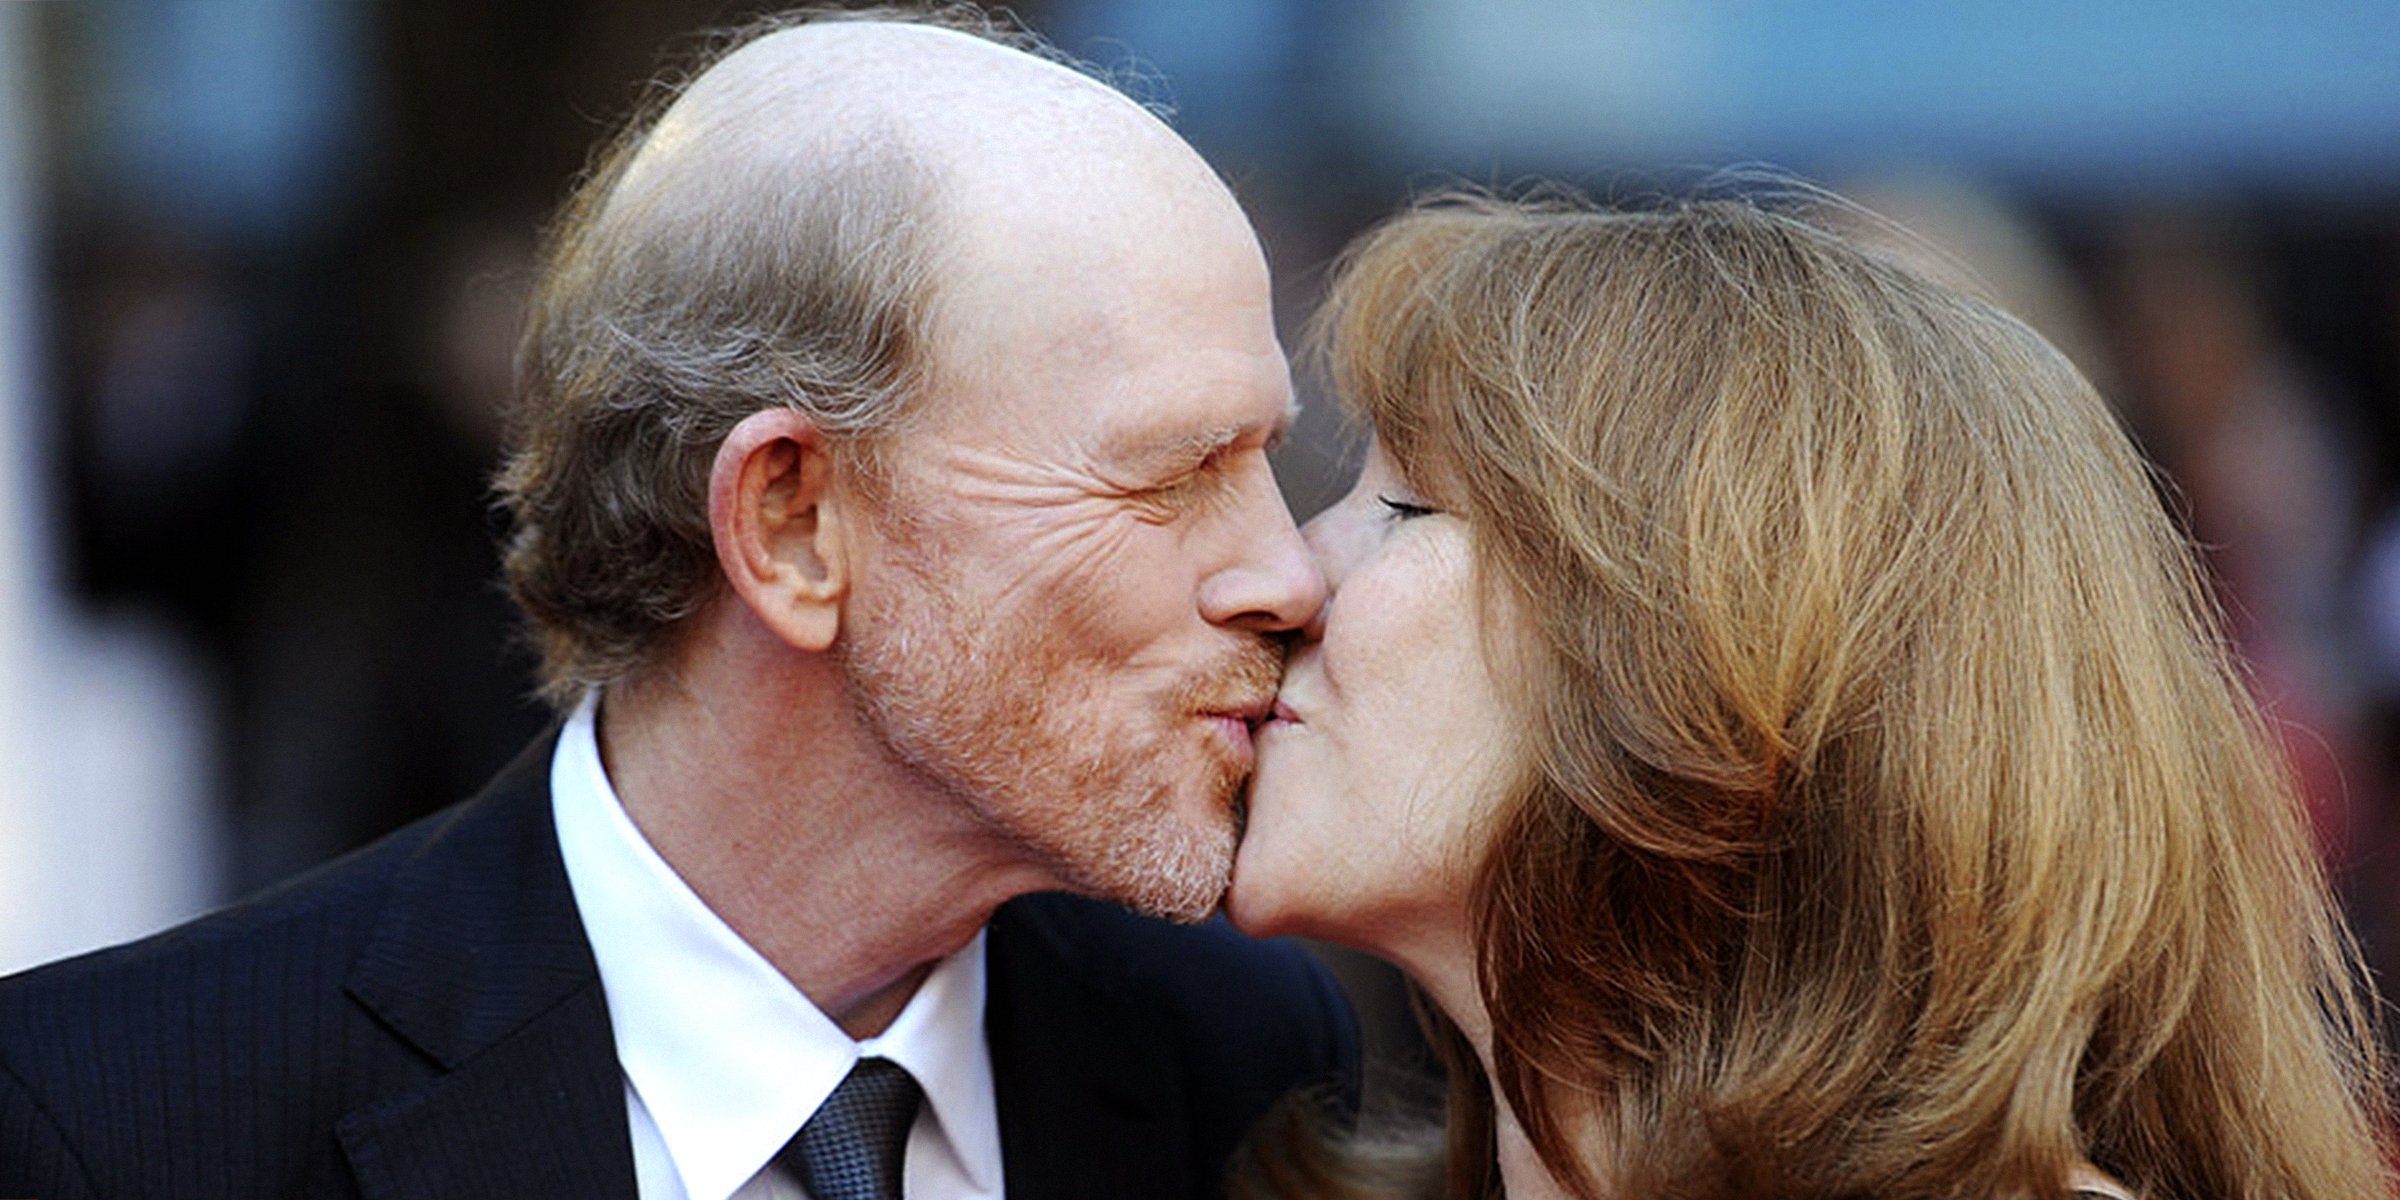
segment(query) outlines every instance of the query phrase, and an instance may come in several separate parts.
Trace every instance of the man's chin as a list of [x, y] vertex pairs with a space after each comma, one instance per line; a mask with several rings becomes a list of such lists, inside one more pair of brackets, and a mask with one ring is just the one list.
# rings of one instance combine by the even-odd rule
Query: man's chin
[[1222, 910], [1225, 892], [1221, 885], [1212, 893], [1146, 891], [1129, 895], [1120, 890], [1113, 894], [1102, 893], [1098, 898], [1107, 899], [1139, 914], [1179, 924], [1198, 924], [1206, 921]]
[[1231, 873], [1236, 844], [1232, 820], [1222, 817], [1210, 823], [1152, 827], [1122, 841], [1111, 856], [1106, 876], [1092, 892], [1145, 915], [1182, 923], [1204, 922], [1220, 910]]

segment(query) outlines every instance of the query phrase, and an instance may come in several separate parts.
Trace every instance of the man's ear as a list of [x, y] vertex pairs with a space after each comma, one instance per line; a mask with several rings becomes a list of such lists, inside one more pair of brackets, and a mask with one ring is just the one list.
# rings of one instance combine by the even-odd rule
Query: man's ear
[[797, 649], [820, 651], [831, 647], [837, 635], [850, 580], [847, 540], [848, 497], [838, 486], [829, 444], [814, 422], [794, 410], [775, 408], [754, 413], [737, 424], [720, 445], [709, 481], [709, 519], [716, 553], [730, 587], [768, 629]]

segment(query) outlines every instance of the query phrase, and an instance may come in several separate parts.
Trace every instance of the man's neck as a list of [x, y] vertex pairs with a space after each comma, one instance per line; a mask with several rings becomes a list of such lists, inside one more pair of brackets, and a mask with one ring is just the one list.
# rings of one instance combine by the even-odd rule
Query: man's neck
[[[609, 690], [598, 725], [604, 767], [634, 826], [707, 905], [854, 1039], [880, 1033], [900, 1013], [935, 963], [968, 943], [1002, 901], [1054, 885], [1048, 875], [974, 817], [957, 799], [926, 784], [880, 749], [861, 726], [837, 678], [814, 678], [805, 670], [774, 673], [783, 686], [768, 691], [720, 671], [715, 678], [694, 678], [680, 671]], [[830, 664], [809, 664], [830, 676]]]

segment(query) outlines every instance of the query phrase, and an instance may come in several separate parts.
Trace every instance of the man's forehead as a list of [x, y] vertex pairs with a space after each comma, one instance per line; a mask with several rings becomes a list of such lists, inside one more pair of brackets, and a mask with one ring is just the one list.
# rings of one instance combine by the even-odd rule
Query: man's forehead
[[1047, 456], [1054, 453], [1132, 469], [1195, 462], [1236, 443], [1276, 443], [1297, 419], [1299, 404], [1281, 348], [1269, 333], [1236, 343], [1151, 330], [1148, 337], [1101, 339], [1070, 355], [1055, 345], [1016, 344], [988, 356], [960, 355], [954, 343], [936, 351], [921, 431], [937, 442], [973, 441], [995, 450], [1014, 448]]
[[963, 405], [990, 405], [985, 426], [1014, 421], [1044, 443], [1070, 442], [1109, 461], [1171, 456], [1189, 444], [1274, 436], [1292, 420], [1293, 392], [1287, 363], [1274, 333], [1268, 279], [1246, 225], [1235, 215], [1218, 222], [1160, 221], [1151, 230], [1177, 239], [1170, 245], [1129, 236], [1110, 213], [1086, 223], [1040, 231], [1051, 236], [1010, 238], [1012, 255], [987, 246], [975, 270], [952, 265], [937, 284], [932, 365], [938, 392]]

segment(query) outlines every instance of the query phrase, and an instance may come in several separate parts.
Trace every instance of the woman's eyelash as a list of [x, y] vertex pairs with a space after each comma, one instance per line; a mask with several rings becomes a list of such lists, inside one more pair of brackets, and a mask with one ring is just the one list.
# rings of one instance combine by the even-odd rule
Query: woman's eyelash
[[1404, 520], [1433, 515], [1440, 511], [1433, 507], [1380, 494], [1377, 498], [1395, 518]]

